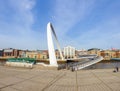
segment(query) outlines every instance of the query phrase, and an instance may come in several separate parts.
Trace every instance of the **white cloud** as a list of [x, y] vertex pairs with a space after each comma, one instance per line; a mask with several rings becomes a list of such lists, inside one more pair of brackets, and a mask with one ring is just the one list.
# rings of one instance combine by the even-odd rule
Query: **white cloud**
[[[41, 33], [39, 32], [34, 31], [32, 28], [32, 24], [34, 24], [34, 15], [32, 11], [32, 8], [33, 10], [35, 4], [35, 0], [9, 0], [6, 2], [3, 0], [4, 4], [2, 7], [5, 7], [3, 8], [0, 7], [0, 11], [1, 15], [0, 13], [1, 18], [0, 25], [1, 26], [0, 29], [0, 35], [1, 47], [12, 47], [16, 48], [31, 49], [39, 49], [40, 47], [40, 43], [38, 42], [38, 38], [43, 39], [40, 37], [43, 37]], [[6, 16], [6, 12], [8, 13]], [[5, 17], [2, 17], [3, 16]]]
[[10, 0], [10, 4], [12, 9], [14, 10], [14, 15], [15, 13], [14, 17], [14, 21], [15, 19], [16, 23], [21, 24], [22, 22], [22, 26], [28, 27], [32, 26], [30, 25], [34, 23], [34, 16], [32, 12], [32, 10], [35, 4], [35, 0], [22, 0], [22, 3], [21, 0]]
[[[52, 16], [55, 16], [54, 20], [53, 24], [54, 23], [57, 34], [59, 36], [60, 44], [62, 44], [62, 46], [71, 45], [75, 46], [77, 48], [89, 48], [93, 47], [106, 48], [113, 46], [120, 48], [118, 42], [120, 42], [119, 37], [120, 31], [119, 33], [120, 26], [119, 28], [120, 22], [119, 24], [120, 19], [118, 11], [116, 14], [112, 14], [113, 11], [110, 11], [110, 9], [114, 9], [114, 5], [111, 4], [110, 7], [105, 8], [107, 11], [100, 12], [101, 15], [101, 12], [103, 16], [99, 16], [99, 12], [94, 11], [96, 8], [96, 10], [100, 10], [100, 7], [102, 7], [102, 4], [106, 4], [102, 1], [99, 6], [95, 5], [100, 3], [95, 0], [56, 0], [54, 10], [54, 15]], [[102, 18], [97, 23], [93, 20], [96, 24], [93, 24], [95, 25], [91, 27], [91, 29], [82, 30], [78, 31], [79, 35], [80, 36], [75, 37], [71, 36], [73, 37], [67, 35], [69, 31], [72, 33], [70, 30], [77, 24], [84, 22], [85, 19], [89, 17], [91, 18], [93, 16], [89, 16], [91, 13], [98, 13], [98, 19]], [[75, 31], [72, 32], [76, 32], [76, 29]], [[74, 36], [76, 36], [75, 34]], [[78, 28], [78, 25], [77, 26]]]
[[[120, 22], [119, 24], [120, 18], [118, 13], [116, 18], [116, 14], [112, 15], [110, 9], [114, 9], [112, 5], [111, 3], [111, 8], [107, 7], [107, 11], [105, 12], [108, 12], [105, 17], [103, 16], [97, 18], [99, 19], [101, 18], [100, 23], [99, 21], [94, 25], [89, 29], [76, 31], [78, 30], [72, 30], [72, 32], [70, 30], [76, 26], [81, 29], [78, 25], [80, 24], [78, 23], [86, 22], [85, 19], [91, 17], [91, 14], [96, 12], [99, 17], [98, 11], [94, 11], [94, 9], [99, 10], [99, 8], [104, 1], [102, 1], [97, 9], [96, 8], [96, 1], [98, 5], [97, 0], [54, 0], [54, 5], [51, 7], [53, 11], [49, 11], [49, 13], [51, 12], [53, 22], [53, 26], [55, 27], [56, 34], [58, 35], [58, 39], [63, 47], [69, 44], [70, 45], [74, 46], [77, 48], [83, 48], [100, 47], [105, 48], [103, 47], [113, 46], [118, 47], [119, 45], [118, 43], [120, 39], [119, 37], [120, 35], [119, 28]], [[45, 29], [46, 26], [39, 27], [41, 29], [39, 29], [40, 31], [33, 30], [32, 25], [36, 22], [35, 17], [33, 10], [34, 8], [36, 4], [36, 0], [10, 0], [4, 1], [6, 0], [1, 0], [0, 3], [0, 36], [1, 46], [6, 47], [10, 47], [28, 49], [43, 49], [47, 48], [46, 39], [46, 32], [42, 30], [42, 33], [41, 30], [42, 29]], [[73, 37], [67, 35], [77, 31], [78, 34], [79, 33], [76, 37], [76, 35], [72, 36]], [[46, 22], [48, 21], [46, 15], [43, 20], [45, 20], [45, 21], [41, 21], [41, 23]], [[36, 13], [40, 15], [38, 16], [43, 16], [39, 14], [41, 13]], [[36, 9], [39, 11], [38, 9], [39, 8], [35, 8]], [[93, 20], [92, 24], [95, 21]], [[37, 28], [38, 30], [38, 25], [37, 24]], [[40, 11], [40, 12], [44, 12], [42, 11]], [[99, 12], [102, 13], [104, 13], [103, 12]], [[91, 21], [88, 22], [91, 23]], [[44, 13], [46, 12], [45, 10]], [[106, 14], [101, 14], [104, 15]], [[108, 44], [110, 43], [111, 45]]]
[[[68, 37], [67, 33], [69, 32], [71, 28], [72, 28], [81, 21], [83, 21], [89, 14], [94, 7], [95, 0], [56, 0], [55, 4], [53, 8], [53, 13], [54, 11], [53, 15], [54, 17], [53, 22], [56, 32], [58, 36], [58, 38], [62, 47], [66, 46], [67, 45], [71, 45], [75, 46], [77, 44], [79, 45], [75, 39]], [[75, 32], [74, 30], [73, 32]]]
[[113, 47], [120, 48], [119, 46], [120, 46], [119, 44], [120, 40], [120, 31], [119, 33], [120, 25], [119, 27], [120, 23], [120, 17], [116, 17], [114, 16], [110, 19], [103, 19], [105, 20], [94, 27], [90, 30], [86, 32], [85, 32], [80, 36], [74, 39], [76, 41], [76, 45], [79, 49], [80, 47], [85, 48], [90, 48], [94, 47], [103, 48], [105, 49]]
[[62, 36], [63, 35], [71, 28], [80, 21], [86, 17], [84, 16], [87, 16], [92, 9], [93, 8], [94, 0], [56, 0], [54, 10], [54, 15], [55, 17], [54, 22], [56, 29], [58, 33], [58, 34]]
[[[2, 22], [1, 20], [0, 24], [3, 24], [2, 28], [3, 27], [6, 25], [10, 28], [13, 27], [11, 28], [13, 29], [8, 31], [12, 31], [11, 32], [15, 30], [15, 31], [23, 33], [26, 31], [29, 31], [27, 30], [32, 31], [29, 29], [34, 22], [34, 16], [32, 12], [32, 10], [35, 4], [35, 0], [21, 0], [23, 1], [19, 0], [7, 0], [7, 2], [5, 2], [4, 0], [1, 2], [4, 2], [2, 6], [4, 7], [2, 11], [0, 11], [1, 14], [0, 13], [0, 17], [1, 15], [4, 16], [5, 17], [1, 17]], [[6, 31], [7, 31], [7, 29], [3, 30]]]

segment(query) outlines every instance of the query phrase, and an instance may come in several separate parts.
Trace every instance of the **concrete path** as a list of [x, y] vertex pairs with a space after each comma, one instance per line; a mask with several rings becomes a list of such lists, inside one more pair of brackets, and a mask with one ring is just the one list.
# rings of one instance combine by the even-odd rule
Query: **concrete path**
[[13, 68], [9, 67], [0, 66], [0, 91], [120, 91], [120, 72], [114, 73], [113, 74], [113, 69], [105, 69], [87, 70], [83, 70], [72, 72], [68, 70], [62, 70], [58, 71], [56, 70], [32, 69], [31, 69]]

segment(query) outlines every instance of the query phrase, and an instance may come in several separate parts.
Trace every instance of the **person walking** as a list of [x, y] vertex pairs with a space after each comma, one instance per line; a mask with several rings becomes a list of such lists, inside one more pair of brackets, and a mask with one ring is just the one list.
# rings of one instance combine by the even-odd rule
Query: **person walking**
[[120, 71], [119, 70], [118, 65], [116, 68], [116, 72]]

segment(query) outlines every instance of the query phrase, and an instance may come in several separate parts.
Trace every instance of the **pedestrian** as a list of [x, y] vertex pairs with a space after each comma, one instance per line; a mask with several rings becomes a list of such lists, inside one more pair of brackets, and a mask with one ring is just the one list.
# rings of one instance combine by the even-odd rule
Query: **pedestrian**
[[117, 73], [119, 70], [118, 65], [116, 68]]
[[72, 68], [72, 72], [76, 71], [75, 70], [74, 65]]

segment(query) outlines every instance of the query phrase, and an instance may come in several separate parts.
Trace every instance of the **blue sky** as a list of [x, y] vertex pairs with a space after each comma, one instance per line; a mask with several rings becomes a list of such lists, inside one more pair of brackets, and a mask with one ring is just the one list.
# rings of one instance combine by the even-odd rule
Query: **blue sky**
[[120, 0], [0, 0], [0, 48], [7, 48], [30, 49], [47, 49], [46, 27], [48, 22], [52, 22], [53, 25], [55, 29], [59, 41], [62, 48], [68, 45], [74, 46], [75, 48], [79, 49], [100, 48], [104, 49], [108, 49], [112, 47], [120, 49]]

